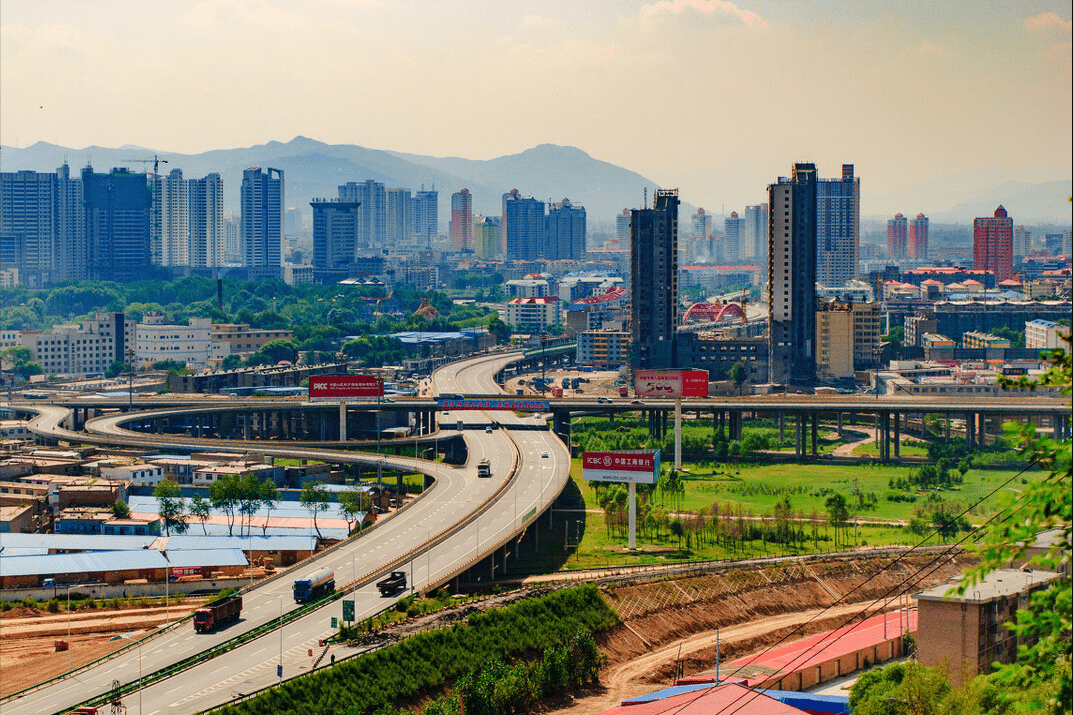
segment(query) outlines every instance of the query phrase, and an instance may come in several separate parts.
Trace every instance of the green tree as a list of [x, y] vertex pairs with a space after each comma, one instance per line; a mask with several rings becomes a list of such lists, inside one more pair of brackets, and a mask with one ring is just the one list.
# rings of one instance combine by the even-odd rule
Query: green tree
[[209, 488], [210, 501], [213, 508], [223, 511], [228, 520], [229, 536], [233, 534], [233, 530], [236, 514], [236, 510], [240, 501], [238, 475], [230, 474], [225, 474], [213, 482]]
[[293, 341], [289, 340], [273, 340], [263, 346], [246, 360], [246, 366], [274, 365], [282, 361], [293, 363], [297, 362], [298, 351]]
[[164, 479], [156, 485], [153, 494], [158, 501], [159, 507], [159, 515], [163, 523], [166, 535], [170, 536], [173, 530], [178, 534], [183, 534], [188, 530], [187, 516], [184, 512], [184, 504], [180, 486], [170, 479]]
[[40, 364], [32, 360], [32, 354], [30, 350], [24, 346], [13, 346], [4, 350], [2, 354], [3, 360], [5, 364], [10, 364], [11, 368], [6, 368], [18, 375], [24, 377], [43, 373], [43, 369]]
[[341, 513], [348, 526], [348, 532], [354, 530], [352, 524], [371, 509], [371, 498], [367, 493], [359, 491], [347, 491], [339, 494], [338, 498], [341, 508]]
[[727, 378], [733, 382], [736, 386], [740, 396], [744, 384], [748, 378], [748, 367], [741, 359], [728, 369], [727, 374]]
[[826, 499], [825, 506], [827, 511], [828, 523], [833, 527], [835, 538], [835, 548], [837, 549], [839, 542], [838, 537], [839, 529], [845, 530], [848, 525], [849, 512], [847, 499], [841, 493], [836, 493]]
[[203, 527], [203, 533], [207, 535], [207, 530], [205, 525], [211, 514], [211, 503], [200, 494], [197, 494], [191, 499], [189, 509], [191, 518], [201, 522]]
[[279, 493], [274, 483], [270, 480], [265, 480], [259, 484], [259, 501], [266, 511], [266, 516], [263, 525], [262, 535], [267, 534], [267, 529], [271, 512], [278, 504], [279, 500]]
[[[1052, 531], [1055, 535], [1044, 553], [1032, 557], [1028, 562], [1044, 570], [1059, 571], [1068, 563], [1073, 544], [1073, 439], [1055, 440], [1051, 435], [1037, 435], [1034, 425], [1009, 422], [1004, 426], [1010, 443], [1018, 445], [1020, 452], [1048, 474], [1045, 479], [1030, 482], [1013, 506], [1015, 518], [1004, 520], [991, 530], [978, 551], [981, 563], [966, 574], [958, 588], [959, 593], [967, 591], [993, 571], [1022, 558], [1041, 532]], [[1009, 626], [1020, 642], [1017, 662], [1000, 666], [992, 677], [1003, 688], [1028, 690], [1029, 707], [1057, 714], [1070, 712], [1073, 707], [1073, 683], [1071, 679], [1070, 656], [1071, 608], [1073, 604], [1073, 580], [1063, 578], [1032, 594], [1028, 606], [1017, 609], [1017, 622]], [[1051, 351], [1049, 371], [1035, 379], [1002, 380], [1005, 387], [1030, 390], [1041, 387], [1055, 387], [1067, 398], [1073, 391], [1073, 351], [1066, 335], [1067, 348]]]
[[242, 366], [242, 359], [239, 355], [233, 354], [225, 356], [221, 362], [221, 370], [233, 370]]
[[246, 523], [246, 535], [250, 534], [252, 527], [252, 516], [257, 513], [261, 505], [261, 484], [259, 479], [250, 471], [239, 476], [237, 485], [238, 497], [238, 509], [239, 513]]
[[322, 483], [314, 481], [306, 484], [300, 496], [300, 502], [310, 513], [319, 539], [321, 536], [317, 522], [317, 515], [322, 512], [327, 511], [329, 507], [329, 494], [323, 487]]
[[127, 503], [121, 500], [117, 500], [113, 505], [113, 513], [116, 518], [121, 519], [129, 519], [131, 514], [129, 506]]
[[488, 332], [494, 336], [497, 344], [504, 345], [509, 344], [512, 332], [510, 326], [501, 320], [498, 313], [493, 313], [489, 319], [487, 324]]

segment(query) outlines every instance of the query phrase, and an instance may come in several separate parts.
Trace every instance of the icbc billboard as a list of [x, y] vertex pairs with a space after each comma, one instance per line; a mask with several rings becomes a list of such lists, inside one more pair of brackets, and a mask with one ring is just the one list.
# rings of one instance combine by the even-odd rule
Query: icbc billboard
[[634, 374], [635, 394], [639, 397], [708, 397], [708, 373], [704, 370], [690, 370], [636, 370]]
[[355, 375], [351, 376], [310, 376], [309, 381], [309, 398], [375, 398], [383, 394], [383, 383], [381, 378], [368, 375]]
[[613, 482], [628, 482], [648, 484], [655, 484], [660, 470], [660, 451], [656, 450], [641, 451], [583, 452], [583, 479], [590, 481]]

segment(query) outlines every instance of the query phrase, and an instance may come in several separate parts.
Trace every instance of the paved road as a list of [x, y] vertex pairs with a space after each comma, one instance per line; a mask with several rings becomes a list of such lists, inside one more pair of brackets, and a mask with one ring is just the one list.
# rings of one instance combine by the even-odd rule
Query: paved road
[[[511, 538], [523, 523], [531, 523], [557, 495], [569, 474], [569, 456], [565, 447], [548, 431], [513, 430], [509, 427], [536, 424], [535, 419], [502, 412], [493, 417], [467, 412], [466, 424], [494, 420], [504, 426], [488, 434], [482, 429], [468, 430], [469, 461], [460, 469], [426, 463], [424, 471], [432, 471], [438, 482], [424, 497], [365, 536], [336, 549], [312, 564], [258, 587], [245, 595], [242, 621], [216, 634], [195, 636], [188, 623], [96, 667], [0, 707], [1, 713], [36, 713], [61, 711], [107, 689], [114, 678], [127, 682], [142, 672], [148, 673], [261, 624], [268, 623], [294, 607], [289, 588], [294, 576], [328, 565], [335, 569], [339, 583], [395, 565], [400, 554], [413, 554], [401, 567], [412, 574], [411, 584], [421, 589], [442, 583]], [[276, 665], [282, 661], [285, 677], [297, 676], [311, 665], [310, 648], [318, 655], [317, 640], [330, 634], [330, 616], [340, 615], [341, 605], [337, 602], [249, 644], [124, 699], [131, 713], [138, 705], [147, 714], [196, 712], [230, 700], [235, 694], [276, 682]], [[443, 368], [434, 378], [435, 389], [444, 392], [493, 392], [492, 376], [512, 358], [497, 355]], [[353, 592], [358, 619], [373, 615], [391, 602], [377, 593], [371, 579]], [[492, 479], [477, 479], [474, 465], [485, 456], [492, 462]], [[474, 517], [480, 505], [503, 487], [495, 506]], [[517, 479], [505, 485], [517, 460]], [[308, 450], [290, 451], [293, 456], [305, 456]], [[395, 463], [398, 458], [385, 458], [386, 463]]]

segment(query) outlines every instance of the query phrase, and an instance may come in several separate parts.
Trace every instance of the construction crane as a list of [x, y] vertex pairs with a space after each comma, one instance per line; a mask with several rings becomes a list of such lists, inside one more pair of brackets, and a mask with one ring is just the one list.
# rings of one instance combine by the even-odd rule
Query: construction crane
[[153, 159], [133, 159], [123, 160], [123, 163], [142, 163], [144, 172], [146, 169], [146, 164], [153, 163], [154, 168], [153, 173], [154, 177], [159, 175], [158, 169], [160, 163], [170, 163], [165, 159], [160, 159], [155, 153]]

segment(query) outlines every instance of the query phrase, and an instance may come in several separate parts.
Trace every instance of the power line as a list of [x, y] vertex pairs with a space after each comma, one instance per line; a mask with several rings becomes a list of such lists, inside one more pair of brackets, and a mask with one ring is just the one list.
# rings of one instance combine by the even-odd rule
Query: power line
[[[749, 663], [766, 654], [830, 609], [913, 552], [951, 523], [955, 522], [984, 501], [992, 497], [1038, 462], [1038, 457], [989, 493], [964, 509], [961, 513], [945, 522], [900, 556], [818, 613], [793, 631], [750, 659]], [[970, 531], [926, 565], [919, 568], [912, 574], [891, 588], [884, 594], [844, 621], [840, 628], [851, 623], [881, 600], [888, 598], [892, 592], [901, 588], [916, 576], [913, 586], [939, 568], [938, 564], [966, 541], [974, 535], [982, 532], [984, 528], [1001, 516], [1001, 521], [1006, 521], [1015, 513], [1011, 508], [1024, 497], [1023, 492], [1015, 498], [1013, 503]], [[755, 698], [760, 692], [755, 688], [751, 688], [749, 694], [744, 694], [721, 709], [714, 715], [719, 715], [735, 704], [747, 697]], [[836, 637], [819, 649], [817, 653], [829, 647], [853, 630], [849, 629]], [[812, 646], [787, 664], [784, 669], [790, 668], [800, 658], [810, 653], [817, 646]], [[749, 702], [746, 700], [728, 713], [731, 715]], [[926, 569], [931, 569], [926, 573], [922, 573]]]

